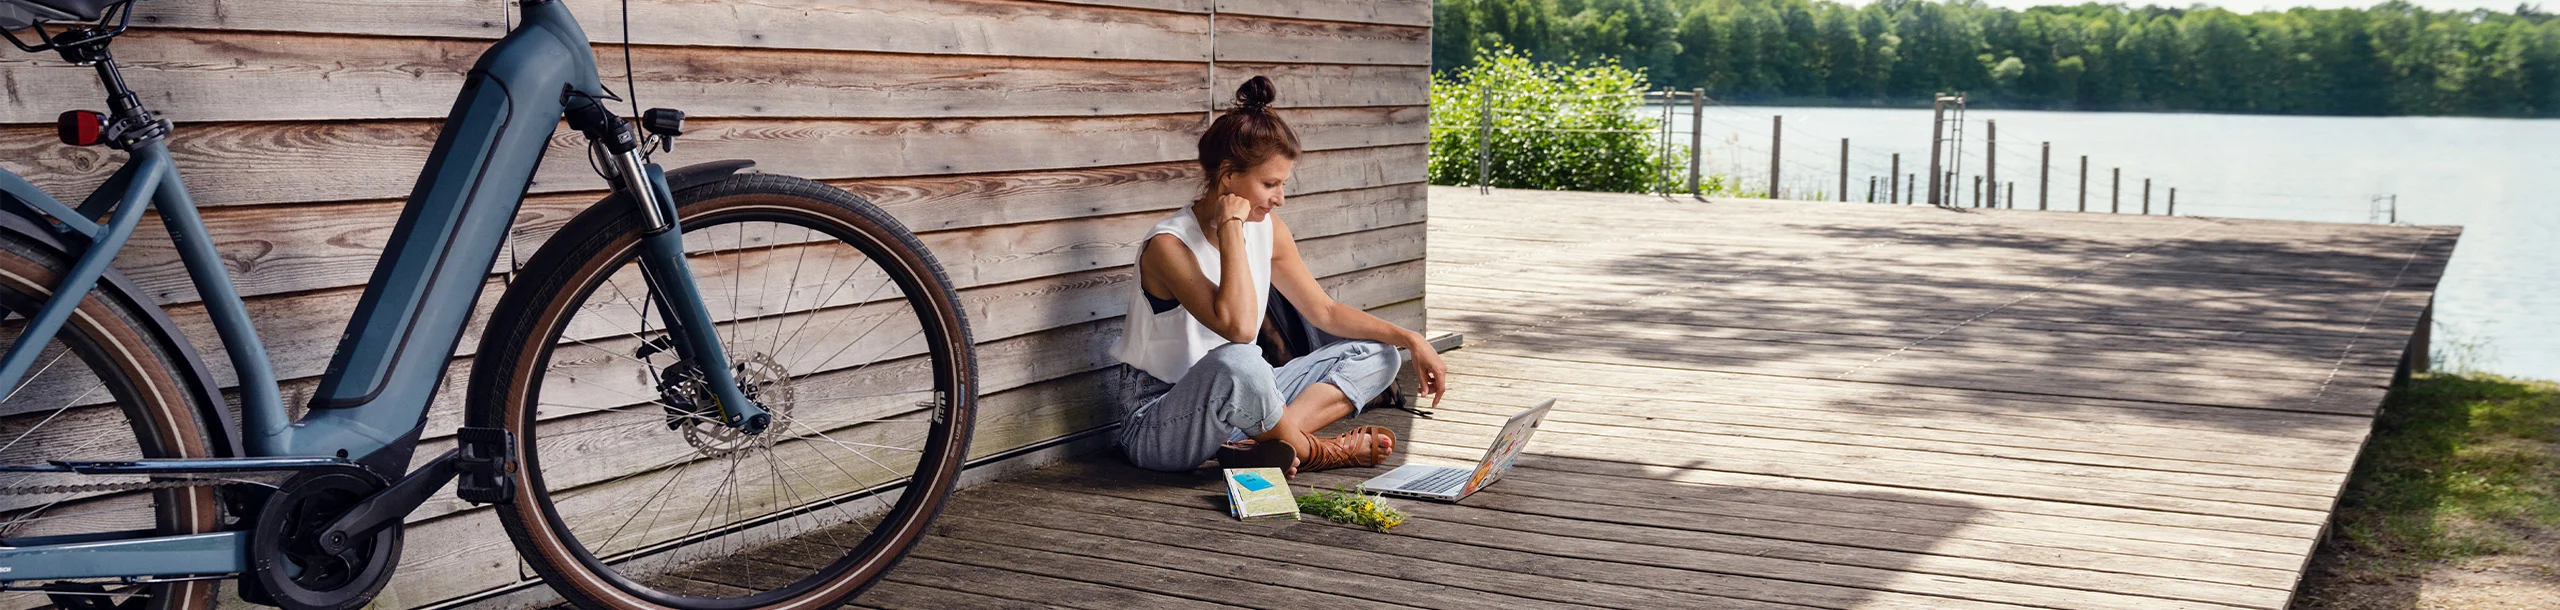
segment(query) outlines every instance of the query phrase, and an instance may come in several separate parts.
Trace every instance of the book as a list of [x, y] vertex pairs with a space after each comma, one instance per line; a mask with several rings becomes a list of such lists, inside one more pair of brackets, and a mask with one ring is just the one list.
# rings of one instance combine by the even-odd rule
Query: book
[[1231, 517], [1245, 521], [1270, 520], [1300, 520], [1300, 515], [1295, 498], [1288, 486], [1282, 470], [1275, 467], [1241, 469], [1224, 469], [1224, 473]]

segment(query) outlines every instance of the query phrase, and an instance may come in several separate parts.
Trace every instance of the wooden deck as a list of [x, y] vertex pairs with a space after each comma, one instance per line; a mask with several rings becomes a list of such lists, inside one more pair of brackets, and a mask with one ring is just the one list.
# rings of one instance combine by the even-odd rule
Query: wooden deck
[[[1225, 517], [1213, 477], [1139, 472], [1104, 454], [962, 491], [930, 540], [859, 604], [895, 608], [1035, 607], [1840, 608], [2284, 608], [2459, 235], [2457, 229], [1763, 201], [1692, 202], [1641, 196], [1435, 188], [1430, 193], [1428, 300], [1431, 329], [1465, 333], [1469, 346], [1449, 355], [1455, 388], [1431, 420], [1387, 410], [1355, 420], [1398, 430], [1404, 460], [1450, 463], [1475, 459], [1505, 416], [1549, 395], [1563, 399], [1510, 478], [1456, 505], [1402, 502], [1414, 520], [1386, 535], [1327, 523], [1240, 523]], [[686, 572], [706, 587], [753, 576], [755, 562], [794, 562], [827, 549], [795, 541], [754, 557]], [[1321, 489], [1356, 482], [1383, 468], [1306, 474], [1296, 484]]]

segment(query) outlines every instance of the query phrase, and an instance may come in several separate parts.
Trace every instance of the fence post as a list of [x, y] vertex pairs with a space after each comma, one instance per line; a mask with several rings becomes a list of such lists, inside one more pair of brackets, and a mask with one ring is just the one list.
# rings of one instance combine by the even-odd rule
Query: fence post
[[[1661, 93], [1661, 120], [1658, 137], [1658, 159], [1667, 158], [1669, 152], [1675, 148], [1672, 138], [1675, 132], [1672, 124], [1675, 116], [1672, 105], [1676, 99], [1675, 90], [1666, 87]], [[1668, 168], [1658, 168], [1654, 175], [1654, 183], [1660, 187], [1661, 194], [1667, 197], [1677, 180], [1673, 177], [1663, 175]]]
[[1693, 88], [1691, 92], [1692, 96], [1692, 111], [1689, 190], [1693, 197], [1697, 196], [1700, 188], [1702, 155], [1703, 110], [1705, 103], [1703, 88]]
[[1886, 202], [1893, 204], [1903, 203], [1901, 186], [1903, 173], [1899, 169], [1899, 152], [1890, 154], [1891, 159], [1889, 173], [1885, 176], [1887, 195]]
[[1930, 162], [1929, 166], [1932, 177], [1926, 201], [1932, 205], [1941, 204], [1941, 155], [1944, 133], [1945, 93], [1937, 93], [1933, 104], [1933, 121]]
[[2004, 208], [2015, 209], [2016, 205], [2016, 188], [2015, 181], [2011, 181], [2003, 187], [2003, 191], [2007, 197]]
[[1480, 126], [1478, 159], [1478, 182], [1480, 194], [1489, 194], [1490, 137], [1492, 132], [1491, 109], [1492, 89], [1489, 82], [1482, 87], [1480, 94]]
[[[1978, 208], [1984, 207], [1983, 190], [1984, 178], [1980, 174], [1973, 177], [1972, 201], [1973, 207]], [[1997, 202], [1995, 197], [1991, 203], [1996, 207]]]
[[2120, 213], [2121, 209], [2121, 167], [2111, 168], [2111, 206], [2110, 213]]
[[[1865, 198], [1865, 202], [1870, 203], [1875, 203], [1877, 181], [1876, 177], [1871, 175]], [[2172, 200], [2174, 203], [2174, 188], [2172, 194]]]
[[1985, 174], [1982, 183], [1988, 185], [1987, 199], [1990, 207], [1995, 208], [2001, 207], [1999, 193], [2001, 189], [1996, 170], [1997, 165], [1997, 135], [1996, 120], [1986, 120]]
[[2145, 178], [2143, 181], [2142, 204], [2142, 215], [2149, 215], [2151, 208], [2151, 179]]
[[1836, 201], [1846, 202], [1846, 192], [1848, 184], [1850, 139], [1843, 137], [1841, 141], [1839, 180], [1839, 194]]
[[2083, 154], [2080, 158], [2079, 185], [2078, 211], [2086, 213], [2088, 206], [2088, 156]]
[[2042, 211], [2049, 209], [2050, 141], [2043, 143], [2040, 160], [2038, 210]]
[[1782, 130], [1782, 115], [1773, 115], [1771, 156], [1768, 195], [1769, 199], [1783, 199], [1779, 188], [1781, 172]]
[[2167, 215], [2172, 216], [2176, 215], [2175, 211], [2177, 188], [2171, 187], [2168, 192], [2168, 200]]
[[1912, 204], [1914, 199], [1917, 195], [1916, 173], [1905, 173], [1902, 187], [1903, 199], [1902, 203], [1906, 205]]

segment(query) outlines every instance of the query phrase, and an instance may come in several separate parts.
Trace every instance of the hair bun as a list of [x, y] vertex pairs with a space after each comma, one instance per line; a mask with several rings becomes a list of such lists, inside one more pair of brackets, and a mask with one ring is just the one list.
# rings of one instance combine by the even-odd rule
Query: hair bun
[[1256, 75], [1237, 88], [1234, 110], [1238, 112], [1250, 112], [1259, 113], [1267, 110], [1276, 97], [1276, 90], [1271, 80], [1264, 76]]

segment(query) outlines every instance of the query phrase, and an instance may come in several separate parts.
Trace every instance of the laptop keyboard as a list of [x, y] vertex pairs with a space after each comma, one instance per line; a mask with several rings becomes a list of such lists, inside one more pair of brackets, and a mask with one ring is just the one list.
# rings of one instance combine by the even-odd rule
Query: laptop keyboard
[[1433, 474], [1413, 482], [1406, 487], [1418, 492], [1440, 494], [1451, 493], [1462, 487], [1472, 473], [1469, 469], [1444, 468]]

